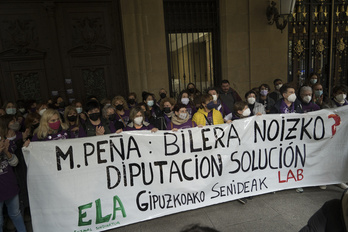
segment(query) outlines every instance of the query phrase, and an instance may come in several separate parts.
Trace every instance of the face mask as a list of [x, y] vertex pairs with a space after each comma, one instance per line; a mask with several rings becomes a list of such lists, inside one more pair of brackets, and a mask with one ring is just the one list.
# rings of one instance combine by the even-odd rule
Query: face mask
[[135, 118], [134, 119], [134, 123], [137, 125], [142, 125], [143, 119], [143, 117], [137, 117]]
[[194, 93], [195, 89], [194, 88], [190, 88], [189, 90], [188, 88], [189, 93], [192, 93], [190, 94]]
[[310, 79], [311, 84], [316, 84], [317, 83], [317, 79]]
[[15, 122], [11, 125], [9, 125], [9, 128], [15, 131], [18, 131], [20, 128], [20, 123], [17, 121]]
[[212, 95], [213, 99], [213, 101], [217, 101], [218, 98], [217, 95]]
[[77, 116], [75, 115], [71, 115], [73, 116], [68, 116], [67, 118], [69, 122], [75, 122], [77, 118]]
[[208, 103], [206, 107], [207, 107], [207, 109], [211, 110], [216, 107], [215, 106], [215, 105], [213, 101], [212, 101]]
[[294, 93], [290, 95], [289, 95], [287, 99], [288, 101], [292, 103], [293, 101], [294, 103], [296, 99], [296, 95]]
[[277, 90], [278, 90], [284, 85], [280, 84], [275, 86]]
[[53, 123], [48, 123], [49, 127], [54, 130], [58, 130], [60, 126], [60, 120], [57, 121]]
[[253, 105], [255, 103], [256, 99], [253, 97], [251, 97], [247, 99], [248, 103], [248, 104]]
[[108, 118], [110, 121], [114, 121], [116, 119], [116, 115], [114, 114], [110, 115], [109, 114]]
[[180, 113], [179, 116], [179, 118], [184, 120], [185, 119], [186, 119], [188, 114], [186, 113]]
[[336, 95], [336, 97], [335, 97], [338, 102], [344, 102], [345, 98], [346, 98], [346, 94], [338, 94], [340, 95]]
[[311, 96], [305, 96], [304, 98], [303, 96], [303, 100], [305, 103], [309, 103], [311, 100]]
[[12, 115], [16, 114], [16, 108], [7, 108], [6, 110], [6, 114]]
[[135, 104], [135, 99], [128, 99], [128, 103], [131, 105]]
[[39, 123], [35, 123], [37, 124], [32, 124], [31, 129], [32, 133], [39, 125]]
[[43, 109], [39, 111], [39, 113], [42, 117], [43, 114], [46, 110], [47, 109]]
[[182, 98], [181, 101], [184, 105], [187, 105], [189, 102], [189, 98]]
[[99, 118], [100, 114], [98, 113], [91, 113], [93, 114], [89, 114], [89, 118], [93, 121], [97, 121]]
[[170, 107], [164, 107], [164, 112], [168, 114], [168, 113], [172, 112], [171, 111]]
[[120, 111], [123, 109], [123, 105], [116, 105], [116, 107], [115, 108]]
[[266, 96], [268, 94], [268, 90], [261, 90], [260, 93], [262, 96]]
[[7, 139], [11, 141], [15, 139], [16, 137], [16, 135], [12, 137], [7, 137]]
[[251, 113], [250, 109], [248, 107], [247, 109], [243, 111], [242, 115], [245, 117], [248, 117]]
[[77, 107], [76, 110], [78, 114], [82, 113], [82, 108], [81, 107]]
[[18, 110], [22, 113], [26, 112], [25, 111], [25, 108], [21, 108]]
[[160, 95], [161, 99], [165, 98], [166, 96], [166, 94], [165, 93], [161, 93]]
[[320, 97], [323, 93], [323, 90], [315, 90], [315, 92], [314, 92], [316, 97]]
[[147, 104], [150, 108], [151, 107], [154, 105], [154, 101], [153, 100], [149, 100], [148, 102], [147, 100]]

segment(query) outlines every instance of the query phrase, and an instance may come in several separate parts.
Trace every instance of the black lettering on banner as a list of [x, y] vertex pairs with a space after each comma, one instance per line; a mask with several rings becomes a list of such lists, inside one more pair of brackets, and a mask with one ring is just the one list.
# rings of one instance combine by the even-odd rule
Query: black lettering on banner
[[57, 170], [60, 171], [61, 169], [61, 162], [60, 158], [63, 158], [63, 160], [66, 160], [69, 155], [70, 158], [70, 169], [73, 169], [74, 167], [73, 153], [73, 149], [71, 145], [68, 150], [64, 155], [64, 153], [57, 145], [56, 147], [56, 156], [57, 166]]
[[[141, 168], [139, 164], [135, 163], [131, 163], [130, 165], [129, 163], [130, 175], [130, 186], [134, 186], [134, 177], [135, 177], [139, 176], [141, 172]], [[138, 168], [137, 169], [137, 172], [134, 173], [133, 168], [134, 167]]]
[[257, 131], [258, 133], [259, 134], [261, 139], [263, 140], [261, 141], [265, 141], [266, 136], [265, 131], [266, 133], [266, 120], [263, 120], [263, 135], [259, 126], [259, 125], [255, 119], [254, 124], [254, 143], [257, 143]]
[[[119, 184], [121, 180], [121, 173], [117, 167], [113, 166], [112, 167], [111, 165], [106, 167], [107, 181], [107, 188], [110, 189], [116, 188]], [[116, 176], [117, 177], [117, 181], [112, 186], [111, 181], [111, 170], [114, 170], [116, 173], [116, 175], [112, 175], [112, 176]]]
[[295, 122], [295, 124], [293, 125], [294, 126], [288, 129], [289, 132], [285, 138], [285, 140], [289, 140], [297, 138], [296, 137], [296, 135], [294, 135], [290, 136], [290, 135], [292, 132], [293, 131], [297, 131], [297, 128], [296, 127], [300, 120], [299, 118], [291, 118], [286, 120], [288, 121], [286, 122]]
[[202, 151], [202, 148], [194, 148], [193, 145], [194, 144], [193, 139], [192, 131], [190, 130], [188, 130], [190, 142], [190, 151], [191, 153], [198, 152]]
[[[214, 146], [215, 150], [218, 146], [218, 142], [219, 142], [221, 147], [224, 148], [225, 146], [221, 140], [224, 137], [225, 133], [223, 129], [219, 127], [214, 127], [215, 144], [215, 148]], [[218, 134], [217, 130], [221, 130], [219, 131], [221, 132], [219, 137], [218, 138]]]
[[193, 177], [190, 177], [186, 175], [185, 166], [185, 165], [187, 162], [191, 162], [193, 160], [191, 159], [185, 159], [182, 163], [182, 173], [183, 177], [187, 180], [191, 180], [190, 181], [194, 179]]
[[239, 152], [236, 151], [231, 154], [231, 159], [232, 163], [235, 162], [237, 163], [237, 168], [233, 171], [228, 172], [232, 174], [234, 173], [237, 173], [240, 169], [240, 165], [241, 165], [240, 161], [238, 159], [234, 159], [233, 156]]
[[[315, 120], [314, 125], [314, 139], [316, 140], [320, 140], [325, 136], [325, 132], [324, 119], [323, 121], [322, 117], [318, 116]], [[317, 133], [317, 123], [318, 119], [321, 123], [322, 127], [322, 133], [321, 137], [318, 137], [316, 131]]]
[[125, 160], [124, 147], [123, 138], [120, 138], [120, 150], [116, 147], [112, 140], [110, 140], [110, 150], [111, 162], [114, 162], [114, 150], [115, 150], [123, 161]]
[[309, 126], [313, 119], [314, 118], [310, 118], [309, 122], [305, 124], [305, 118], [302, 118], [302, 125], [301, 129], [302, 127], [301, 131], [300, 140], [303, 140], [304, 133], [306, 134], [309, 139], [311, 139], [311, 137], [308, 131], [307, 132], [307, 127]]
[[[178, 139], [176, 134], [167, 132], [165, 132], [164, 135], [164, 140], [165, 152], [165, 156], [174, 155], [178, 154], [180, 150], [178, 145], [176, 143]], [[170, 135], [170, 136], [174, 136], [175, 139], [174, 142], [168, 143], [167, 139], [168, 138], [166, 137]], [[171, 146], [173, 146], [177, 149], [174, 151], [169, 153], [168, 151], [168, 147]], [[184, 142], [183, 143], [184, 145]]]
[[[279, 132], [279, 124], [277, 120], [272, 120], [269, 125], [268, 130], [267, 137], [268, 135], [268, 140], [271, 141], [275, 140], [278, 136]], [[274, 129], [275, 133], [273, 137], [271, 137], [271, 134], [270, 134], [272, 130], [271, 131], [272, 127], [272, 126], [275, 122], [276, 128]]]
[[130, 152], [134, 150], [135, 151], [137, 152], [139, 158], [141, 158], [141, 154], [140, 153], [139, 148], [136, 141], [133, 136], [130, 136], [129, 138], [128, 145], [128, 149], [127, 158], [128, 160], [130, 156]]
[[[88, 166], [88, 162], [87, 157], [92, 155], [93, 154], [95, 149], [93, 144], [91, 143], [85, 143], [83, 144], [84, 148], [84, 152], [85, 162], [85, 166]], [[91, 147], [92, 148], [90, 152], [89, 153], [87, 152], [88, 148], [89, 147]]]
[[108, 141], [106, 140], [102, 141], [98, 141], [97, 144], [97, 160], [98, 164], [105, 163], [108, 161], [106, 159], [102, 159], [101, 157], [101, 153], [106, 151], [104, 150], [106, 149], [101, 148], [101, 145], [108, 144]]
[[[227, 140], [227, 146], [228, 148], [230, 144], [230, 140], [233, 139], [238, 139], [239, 145], [241, 145], [241, 140], [236, 129], [235, 128], [233, 124], [230, 124], [230, 128]], [[233, 133], [232, 131], [233, 129]]]
[[142, 171], [143, 176], [142, 174], [143, 178], [143, 183], [146, 185], [150, 185], [153, 181], [154, 176], [153, 173], [153, 169], [151, 163], [149, 163], [149, 166], [151, 175], [151, 179], [148, 181], [146, 181], [145, 165], [142, 161], [141, 165], [143, 172]]
[[205, 134], [203, 133], [211, 131], [210, 130], [210, 128], [204, 128], [206, 129], [202, 129], [201, 131], [203, 143], [203, 149], [204, 151], [209, 150], [213, 149], [212, 148], [212, 146], [206, 146], [206, 144], [209, 140], [209, 138], [205, 137]]
[[163, 184], [163, 170], [162, 166], [165, 165], [169, 164], [168, 163], [167, 161], [156, 161], [158, 162], [154, 162], [155, 167], [156, 166], [159, 166], [160, 174], [160, 183]]

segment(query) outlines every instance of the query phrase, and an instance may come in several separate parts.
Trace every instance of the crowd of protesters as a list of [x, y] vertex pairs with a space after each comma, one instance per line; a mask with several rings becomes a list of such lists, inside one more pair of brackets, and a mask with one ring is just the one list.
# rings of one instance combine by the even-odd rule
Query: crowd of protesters
[[[273, 92], [269, 84], [263, 84], [258, 87], [246, 92], [243, 98], [231, 87], [229, 81], [223, 80], [218, 88], [209, 88], [203, 93], [198, 90], [193, 83], [188, 84], [186, 89], [180, 92], [177, 99], [171, 98], [165, 89], [159, 89], [160, 99], [156, 100], [155, 94], [147, 92], [142, 93], [140, 100], [135, 93], [131, 93], [127, 96], [116, 96], [111, 99], [101, 99], [91, 96], [84, 102], [75, 100], [68, 105], [62, 97], [45, 102], [37, 102], [33, 100], [12, 102], [6, 102], [0, 110], [0, 232], [1, 232], [4, 224], [3, 209], [6, 204], [7, 214], [19, 232], [26, 231], [24, 221], [21, 212], [25, 211], [29, 206], [26, 182], [26, 168], [21, 147], [28, 146], [29, 142], [77, 138], [115, 133], [120, 133], [124, 131], [147, 130], [154, 132], [158, 130], [171, 130], [175, 131], [179, 129], [227, 123], [250, 116], [277, 113], [302, 113], [347, 105], [347, 86], [339, 85], [334, 87], [330, 98], [321, 84], [316, 74], [311, 74], [307, 79], [304, 85], [298, 88], [290, 84], [285, 84], [279, 79], [274, 80]], [[304, 190], [298, 188], [299, 193]]]

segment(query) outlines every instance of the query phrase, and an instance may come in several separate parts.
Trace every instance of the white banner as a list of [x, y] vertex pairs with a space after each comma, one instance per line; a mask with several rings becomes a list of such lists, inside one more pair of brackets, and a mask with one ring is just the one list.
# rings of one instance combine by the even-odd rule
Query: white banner
[[226, 124], [180, 130], [176, 132], [168, 131], [160, 131], [153, 133], [147, 131], [131, 132], [86, 138], [44, 142], [32, 142], [27, 149], [23, 149], [28, 167], [28, 184], [33, 227], [35, 232], [47, 231], [60, 232], [101, 231], [171, 214], [250, 196], [286, 189], [301, 187], [334, 184], [348, 181], [348, 107], [342, 107], [335, 110], [323, 110], [306, 114], [268, 115], [256, 116]]

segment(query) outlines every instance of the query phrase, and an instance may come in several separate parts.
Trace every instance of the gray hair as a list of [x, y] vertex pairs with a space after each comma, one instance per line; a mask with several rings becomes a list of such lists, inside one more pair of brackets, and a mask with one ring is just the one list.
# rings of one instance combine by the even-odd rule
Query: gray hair
[[313, 92], [311, 87], [309, 86], [302, 86], [300, 90], [300, 96], [304, 91], [308, 91]]
[[102, 110], [102, 116], [105, 118], [107, 118], [107, 110], [109, 109], [113, 109], [115, 113], [116, 111], [116, 110], [114, 106], [110, 105], [105, 105]]

